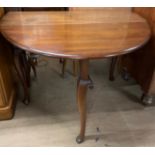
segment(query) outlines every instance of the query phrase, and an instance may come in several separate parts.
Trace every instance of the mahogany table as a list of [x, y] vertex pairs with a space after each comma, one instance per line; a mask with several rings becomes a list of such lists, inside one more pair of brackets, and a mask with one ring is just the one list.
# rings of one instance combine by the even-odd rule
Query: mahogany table
[[79, 60], [80, 66], [80, 73], [79, 78], [77, 84], [77, 100], [79, 109], [80, 117], [80, 134], [76, 139], [77, 143], [83, 142], [85, 134], [86, 118], [86, 98], [87, 88], [91, 82], [89, 75], [89, 59], [102, 59], [106, 57], [117, 56], [131, 52], [143, 46], [149, 40], [150, 36], [150, 30], [148, 25], [146, 21], [138, 15], [134, 13], [128, 11], [122, 10], [117, 9], [117, 10], [106, 9], [101, 11], [89, 11], [47, 12], [10, 12], [5, 15], [1, 21], [0, 26], [1, 32], [4, 37], [12, 44], [17, 47], [30, 52], [33, 53], [51, 57], [73, 59]]

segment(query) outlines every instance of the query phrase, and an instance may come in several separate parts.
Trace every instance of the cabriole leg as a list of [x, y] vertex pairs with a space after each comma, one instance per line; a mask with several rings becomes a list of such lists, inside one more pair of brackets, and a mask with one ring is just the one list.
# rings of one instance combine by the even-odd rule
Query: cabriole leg
[[80, 116], [80, 131], [79, 135], [76, 139], [76, 142], [79, 143], [83, 142], [84, 140], [85, 133], [86, 121], [86, 100], [87, 88], [91, 82], [89, 79], [88, 68], [89, 61], [87, 60], [80, 60], [80, 76], [77, 83], [77, 100]]

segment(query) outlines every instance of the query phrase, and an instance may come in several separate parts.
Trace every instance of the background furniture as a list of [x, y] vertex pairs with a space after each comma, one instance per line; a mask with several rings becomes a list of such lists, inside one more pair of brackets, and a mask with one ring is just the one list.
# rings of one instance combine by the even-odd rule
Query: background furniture
[[[12, 54], [10, 49], [6, 41], [2, 36], [0, 33], [0, 119], [8, 119], [12, 118], [14, 110], [15, 101], [16, 89], [15, 84], [15, 80], [13, 74], [13, 67]], [[3, 8], [0, 8], [0, 16], [2, 16], [4, 12]]]
[[[78, 13], [78, 11], [83, 12], [83, 11], [85, 12], [86, 10], [89, 15], [89, 11], [95, 11], [101, 14], [104, 13], [105, 8], [103, 7], [96, 7], [98, 8], [94, 7], [70, 7], [69, 6], [68, 11], [73, 12], [77, 11]], [[115, 77], [114, 75], [115, 71], [116, 64], [119, 60], [119, 57], [112, 57], [111, 59], [111, 63], [109, 69], [109, 79], [110, 81], [114, 81]], [[132, 8], [128, 7], [124, 8], [122, 7], [120, 8], [116, 7], [118, 8], [116, 8], [110, 7], [105, 9], [108, 9], [110, 12], [110, 10], [112, 11], [117, 10], [115, 11], [119, 10], [123, 11], [127, 13], [131, 12], [132, 10]], [[77, 61], [73, 60], [73, 75], [76, 76], [78, 75], [79, 69], [79, 63]], [[62, 59], [60, 62], [62, 63], [62, 72], [63, 78], [65, 73], [67, 61], [66, 59]]]
[[[38, 60], [37, 62], [38, 55], [33, 53], [29, 53], [29, 51], [23, 50], [22, 50], [14, 46], [12, 46], [12, 52], [14, 52], [14, 62], [18, 77], [19, 81], [20, 81], [23, 88], [24, 95], [23, 102], [24, 104], [28, 105], [30, 101], [30, 94], [29, 92], [31, 84], [31, 79], [30, 75], [32, 69], [33, 70], [35, 78], [37, 77], [37, 73], [36, 68], [37, 64]], [[68, 9], [69, 8], [61, 7], [8, 7], [4, 8], [4, 10], [5, 14], [6, 13], [10, 11], [33, 11], [31, 12], [40, 11], [67, 11]]]
[[152, 104], [153, 100], [153, 95], [155, 95], [155, 8], [142, 8], [136, 7], [138, 8], [133, 8], [133, 11], [137, 13], [143, 17], [147, 20], [150, 26], [152, 32], [151, 39], [147, 45], [139, 50], [138, 52], [131, 53], [122, 57], [121, 63], [122, 69], [125, 69], [137, 82], [141, 87], [141, 88], [143, 91], [142, 97], [141, 98], [143, 103], [147, 105]]

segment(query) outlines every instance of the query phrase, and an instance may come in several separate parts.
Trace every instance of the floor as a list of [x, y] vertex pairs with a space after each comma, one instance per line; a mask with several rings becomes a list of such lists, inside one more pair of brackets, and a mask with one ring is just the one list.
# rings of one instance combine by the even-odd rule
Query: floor
[[40, 57], [37, 69], [38, 74], [38, 78], [34, 80], [32, 74], [31, 102], [29, 106], [25, 106], [21, 101], [23, 96], [22, 91], [20, 91], [15, 113], [14, 119], [0, 122], [0, 146], [77, 146], [103, 146], [107, 147], [114, 146], [112, 147], [123, 146], [155, 146], [155, 121], [154, 117], [155, 111], [155, 103], [148, 107], [145, 107], [141, 104], [139, 99], [142, 93], [139, 87], [132, 78], [128, 81], [123, 80], [120, 75], [116, 75], [116, 79], [113, 83], [108, 80], [109, 59], [100, 60], [98, 61], [94, 60], [90, 62], [90, 73], [91, 77], [94, 82], [94, 89], [88, 91], [87, 103], [88, 113], [86, 136], [85, 140], [82, 144], [78, 144], [74, 141], [79, 131], [79, 116], [76, 101], [76, 77], [72, 76], [72, 62], [68, 61], [66, 74], [63, 79], [60, 74], [61, 70], [61, 66], [58, 60]]

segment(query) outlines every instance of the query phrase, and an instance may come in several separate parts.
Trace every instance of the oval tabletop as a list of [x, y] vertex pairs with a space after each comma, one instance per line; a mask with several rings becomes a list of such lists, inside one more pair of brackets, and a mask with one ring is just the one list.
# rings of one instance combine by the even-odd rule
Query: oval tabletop
[[100, 58], [124, 54], [132, 51], [142, 46], [149, 40], [150, 36], [150, 29], [147, 23], [143, 18], [136, 14], [132, 12], [105, 9], [101, 11], [73, 11], [51, 12], [10, 12], [5, 15], [2, 19], [0, 25], [1, 32], [4, 37], [10, 42], [16, 46], [34, 53], [41, 54], [54, 57], [59, 57], [77, 59], [87, 59]]

